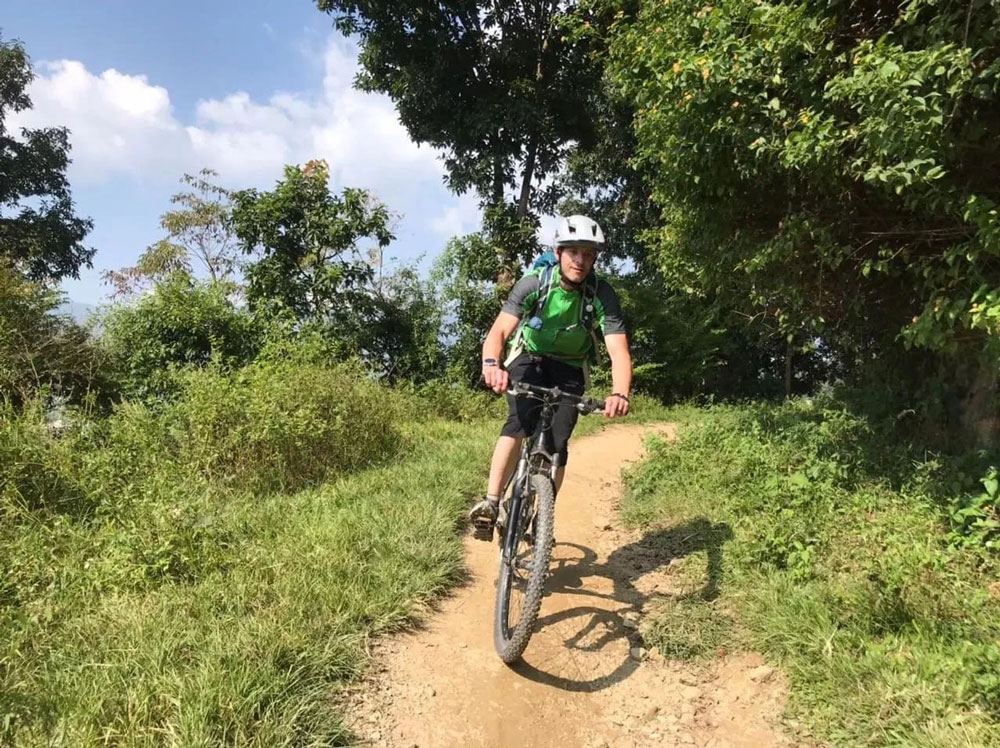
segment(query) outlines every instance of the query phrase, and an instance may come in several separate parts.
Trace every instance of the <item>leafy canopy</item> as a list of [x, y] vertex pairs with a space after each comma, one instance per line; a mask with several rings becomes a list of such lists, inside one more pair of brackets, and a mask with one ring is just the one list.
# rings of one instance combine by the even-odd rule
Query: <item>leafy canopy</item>
[[233, 194], [232, 226], [242, 251], [252, 258], [246, 266], [246, 296], [251, 308], [277, 308], [290, 313], [298, 320], [350, 328], [372, 308], [371, 295], [367, 292], [374, 277], [373, 267], [359, 245], [362, 240], [371, 239], [378, 253], [393, 240], [388, 209], [363, 190], [347, 188], [339, 195], [332, 194], [328, 186], [329, 172], [325, 163], [312, 161], [304, 167], [287, 166], [284, 179], [271, 191], [243, 190]]
[[89, 266], [95, 250], [85, 247], [82, 242], [92, 227], [92, 221], [76, 216], [65, 173], [69, 162], [68, 131], [64, 128], [23, 129], [18, 133], [10, 132], [7, 121], [8, 115], [30, 108], [32, 103], [25, 90], [34, 76], [24, 47], [19, 42], [4, 42], [0, 38], [0, 257], [17, 266], [33, 281], [57, 281], [68, 276], [76, 277], [81, 266]]
[[636, 161], [663, 218], [647, 237], [670, 284], [718, 295], [776, 334], [805, 341], [818, 336], [842, 350], [889, 350], [900, 334], [905, 343], [942, 351], [997, 349], [1000, 342], [1000, 189], [995, 176], [1000, 157], [996, 133], [1000, 124], [1000, 21], [996, 4], [978, 0], [954, 5], [915, 0], [900, 3], [829, 1], [810, 3], [737, 0], [712, 6], [688, 0], [620, 7], [610, 26], [609, 78], [635, 111]]

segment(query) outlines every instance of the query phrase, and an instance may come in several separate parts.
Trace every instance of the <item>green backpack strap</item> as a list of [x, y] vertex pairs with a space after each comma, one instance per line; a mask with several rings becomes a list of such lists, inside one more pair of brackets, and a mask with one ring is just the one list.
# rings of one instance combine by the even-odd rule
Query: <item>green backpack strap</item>
[[580, 323], [587, 331], [592, 331], [596, 316], [596, 301], [598, 282], [596, 275], [592, 274], [585, 281], [582, 296]]
[[[585, 283], [581, 307], [581, 316], [580, 323], [590, 334], [592, 341], [592, 355], [595, 363], [599, 363], [601, 358], [599, 345], [600, 341], [595, 328], [596, 318], [596, 302], [599, 279], [593, 274]], [[587, 375], [589, 380], [589, 367], [585, 366]]]

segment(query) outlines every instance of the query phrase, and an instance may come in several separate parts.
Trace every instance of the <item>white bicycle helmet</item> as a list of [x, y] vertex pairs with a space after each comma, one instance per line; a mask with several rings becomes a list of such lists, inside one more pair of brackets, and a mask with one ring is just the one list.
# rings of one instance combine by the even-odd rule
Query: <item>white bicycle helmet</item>
[[605, 238], [599, 225], [591, 218], [580, 215], [574, 215], [560, 219], [555, 235], [554, 244], [555, 249], [571, 245], [582, 245], [593, 246], [599, 249], [605, 245]]

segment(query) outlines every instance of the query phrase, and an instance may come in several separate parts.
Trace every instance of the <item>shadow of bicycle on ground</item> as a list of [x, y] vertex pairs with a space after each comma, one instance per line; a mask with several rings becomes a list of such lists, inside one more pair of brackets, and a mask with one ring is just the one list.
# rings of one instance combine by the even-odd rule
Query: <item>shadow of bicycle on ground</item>
[[[553, 672], [540, 664], [534, 665], [530, 646], [523, 660], [512, 666], [513, 671], [530, 680], [571, 692], [593, 692], [605, 689], [628, 678], [641, 663], [629, 654], [629, 649], [642, 644], [638, 632], [627, 626], [624, 614], [667, 592], [645, 583], [650, 577], [666, 570], [672, 561], [704, 551], [707, 559], [703, 586], [699, 589], [682, 591], [683, 596], [694, 596], [710, 601], [718, 596], [723, 573], [723, 544], [732, 537], [731, 527], [723, 523], [713, 523], [705, 518], [698, 518], [679, 525], [652, 532], [638, 540], [615, 549], [603, 563], [599, 563], [597, 554], [590, 548], [575, 543], [557, 543], [549, 576], [546, 583], [546, 600], [556, 596], [579, 596], [580, 603], [539, 617], [534, 635], [567, 629], [562, 654], [568, 659], [604, 653], [623, 639], [629, 640], [622, 661], [613, 669], [596, 676], [575, 678]], [[574, 663], [574, 668], [581, 672], [589, 663]]]

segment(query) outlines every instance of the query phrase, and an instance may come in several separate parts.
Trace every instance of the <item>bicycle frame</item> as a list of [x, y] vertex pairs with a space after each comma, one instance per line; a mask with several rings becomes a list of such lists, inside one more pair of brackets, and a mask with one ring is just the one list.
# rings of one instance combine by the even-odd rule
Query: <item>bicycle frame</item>
[[[533, 434], [521, 443], [521, 455], [517, 463], [517, 467], [508, 479], [502, 495], [506, 496], [512, 481], [514, 487], [507, 508], [507, 529], [509, 530], [511, 523], [521, 516], [521, 504], [526, 500], [532, 473], [537, 470], [532, 465], [532, 456], [549, 463], [549, 478], [554, 486], [562, 455], [553, 455], [547, 446], [558, 397], [554, 401], [540, 398], [542, 411]], [[517, 534], [505, 530], [503, 540], [503, 562], [508, 564], [517, 552], [517, 535], [525, 529], [519, 526]]]

